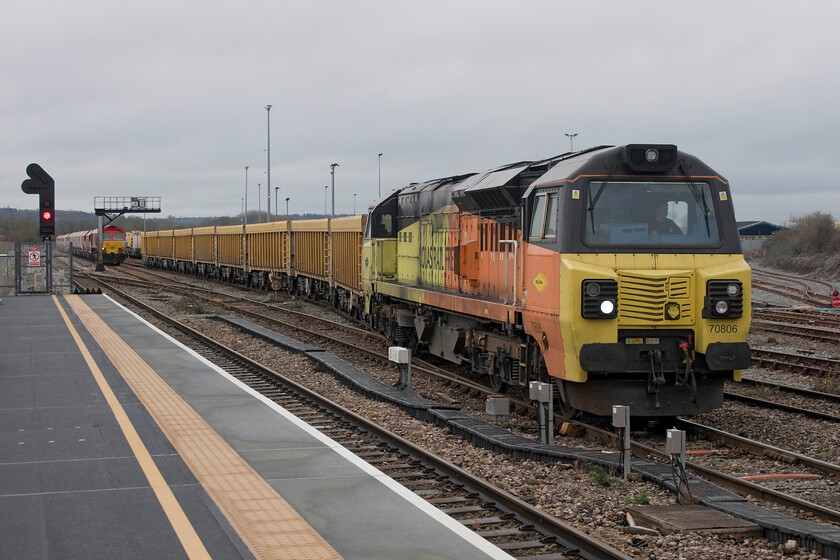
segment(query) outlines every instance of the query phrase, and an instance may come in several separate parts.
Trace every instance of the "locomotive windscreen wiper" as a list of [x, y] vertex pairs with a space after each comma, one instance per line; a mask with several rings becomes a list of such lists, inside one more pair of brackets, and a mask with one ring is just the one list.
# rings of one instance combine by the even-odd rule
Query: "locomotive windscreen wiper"
[[684, 160], [680, 160], [680, 168], [688, 181], [692, 193], [695, 200], [703, 209], [704, 220], [707, 231], [707, 235], [711, 236], [709, 225], [708, 217], [711, 212], [705, 200], [705, 193], [701, 194], [698, 188], [697, 188], [689, 174]]
[[594, 207], [602, 193], [602, 192], [606, 185], [610, 180], [612, 176], [618, 165], [616, 162], [613, 166], [604, 182], [602, 182], [600, 186], [593, 199], [592, 197], [591, 188], [589, 190], [589, 197], [590, 203], [588, 209], [590, 215], [590, 219], [592, 231], [593, 235], [595, 232]]

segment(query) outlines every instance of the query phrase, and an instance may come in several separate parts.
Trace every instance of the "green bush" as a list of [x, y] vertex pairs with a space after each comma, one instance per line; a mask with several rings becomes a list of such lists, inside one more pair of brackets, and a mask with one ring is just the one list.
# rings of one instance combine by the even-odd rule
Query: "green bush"
[[790, 228], [777, 233], [764, 245], [764, 257], [761, 263], [765, 266], [774, 266], [792, 256], [813, 255], [836, 253], [840, 248], [840, 230], [837, 229], [834, 218], [829, 214], [816, 212], [806, 216], [793, 218]]

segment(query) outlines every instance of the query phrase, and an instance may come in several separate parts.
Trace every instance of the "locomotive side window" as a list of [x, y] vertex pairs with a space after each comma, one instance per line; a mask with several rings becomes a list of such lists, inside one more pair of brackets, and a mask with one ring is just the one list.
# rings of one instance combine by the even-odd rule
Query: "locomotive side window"
[[376, 217], [375, 223], [375, 228], [374, 237], [391, 237], [393, 234], [392, 216], [389, 214], [381, 214]]
[[553, 194], [548, 196], [548, 202], [546, 210], [546, 218], [544, 236], [546, 238], [556, 238], [557, 220], [557, 194]]
[[400, 216], [399, 207], [398, 202], [402, 203], [407, 201], [407, 196], [400, 200], [396, 196], [392, 196], [391, 198], [377, 206], [371, 213], [368, 221], [369, 231], [372, 238], [396, 238], [396, 216]]
[[556, 237], [557, 206], [557, 194], [538, 194], [535, 199], [531, 218], [530, 239], [552, 238]]
[[530, 238], [535, 239], [539, 239], [542, 235], [543, 227], [544, 223], [545, 205], [546, 198], [545, 195], [540, 195], [535, 198], [534, 206], [532, 214], [530, 234]]

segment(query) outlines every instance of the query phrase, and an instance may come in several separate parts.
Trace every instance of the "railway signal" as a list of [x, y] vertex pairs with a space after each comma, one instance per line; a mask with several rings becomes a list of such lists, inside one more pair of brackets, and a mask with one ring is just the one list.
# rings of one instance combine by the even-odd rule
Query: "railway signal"
[[26, 171], [29, 178], [23, 181], [21, 185], [22, 191], [27, 194], [39, 194], [39, 234], [46, 240], [55, 235], [54, 180], [41, 166], [36, 163], [32, 163], [27, 166]]

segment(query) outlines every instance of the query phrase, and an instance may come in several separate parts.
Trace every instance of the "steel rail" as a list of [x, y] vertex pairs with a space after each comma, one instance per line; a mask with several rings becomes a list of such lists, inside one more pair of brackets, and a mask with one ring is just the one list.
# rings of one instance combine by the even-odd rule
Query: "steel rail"
[[563, 521], [536, 508], [503, 490], [424, 449], [323, 396], [220, 343], [123, 292], [99, 278], [94, 279], [122, 297], [189, 336], [228, 355], [252, 368], [272, 377], [321, 406], [333, 411], [364, 430], [374, 434], [378, 438], [419, 457], [440, 471], [479, 492], [535, 527], [557, 539], [567, 550], [556, 559], [574, 555], [593, 560], [633, 560], [629, 556], [590, 536]]
[[[810, 512], [832, 522], [840, 522], [840, 512], [770, 489], [706, 467], [687, 460], [686, 467], [697, 474], [716, 484], [740, 494]], [[631, 442], [632, 454], [638, 457], [654, 457], [664, 462], [670, 462], [670, 455], [655, 448], [636, 442]], [[576, 426], [590, 435], [615, 440], [616, 434], [579, 421], [571, 421], [556, 414], [555, 419], [561, 422], [567, 422]], [[444, 380], [461, 384], [472, 390], [479, 390], [489, 394], [494, 393], [490, 388], [473, 383], [454, 374], [434, 372], [429, 369], [428, 373]], [[532, 411], [532, 407], [512, 397], [510, 402], [521, 409]], [[378, 359], [385, 359], [382, 355], [360, 348], [356, 349]], [[312, 332], [293, 326], [290, 328], [311, 333]], [[253, 313], [248, 310], [238, 309], [241, 313]], [[426, 374], [425, 368], [415, 368], [415, 371], [422, 371]], [[346, 341], [336, 341], [345, 345]]]

